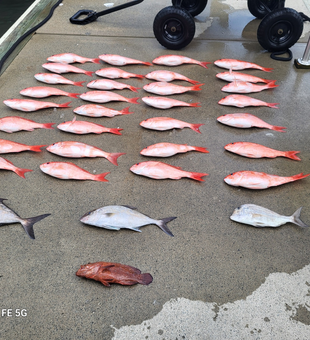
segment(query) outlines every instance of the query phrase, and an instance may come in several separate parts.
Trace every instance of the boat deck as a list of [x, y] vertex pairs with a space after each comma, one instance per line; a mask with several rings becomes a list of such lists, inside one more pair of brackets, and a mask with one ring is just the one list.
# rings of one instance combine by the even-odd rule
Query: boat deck
[[[33, 78], [36, 73], [48, 72], [42, 66], [50, 55], [68, 52], [95, 59], [102, 54], [115, 54], [150, 62], [159, 55], [178, 54], [210, 63], [208, 70], [196, 65], [181, 65], [176, 67], [133, 65], [123, 66], [126, 71], [144, 75], [157, 69], [168, 69], [185, 75], [204, 84], [201, 91], [170, 96], [175, 99], [201, 103], [201, 108], [181, 107], [164, 110], [153, 108], [143, 103], [141, 98], [150, 95], [142, 89], [137, 94], [128, 90], [114, 91], [126, 97], [140, 97], [139, 105], [122, 102], [111, 102], [102, 105], [119, 111], [129, 106], [132, 114], [106, 118], [90, 118], [74, 114], [73, 109], [88, 102], [79, 98], [53, 97], [38, 100], [59, 103], [72, 102], [69, 109], [54, 108], [28, 113], [13, 110], [1, 103], [1, 117], [19, 116], [43, 123], [55, 122], [54, 130], [37, 129], [31, 132], [0, 133], [0, 138], [30, 145], [48, 145], [61, 141], [78, 141], [99, 147], [108, 152], [124, 152], [115, 166], [103, 158], [87, 159], [66, 159], [45, 151], [2, 154], [18, 167], [32, 169], [23, 179], [10, 171], [1, 171], [0, 191], [6, 205], [25, 218], [47, 213], [52, 215], [34, 225], [36, 239], [32, 241], [18, 224], [6, 225], [0, 228], [1, 264], [0, 276], [2, 324], [0, 339], [206, 339], [308, 339], [310, 334], [309, 265], [310, 231], [289, 223], [279, 228], [256, 228], [234, 222], [229, 218], [236, 207], [248, 203], [261, 205], [283, 215], [290, 215], [303, 205], [301, 220], [310, 224], [310, 178], [263, 190], [253, 190], [229, 186], [222, 179], [235, 171], [249, 170], [284, 176], [310, 172], [309, 70], [295, 69], [294, 60], [287, 62], [276, 61], [257, 43], [256, 32], [259, 22], [248, 12], [246, 1], [210, 1], [202, 14], [195, 18], [196, 32], [194, 40], [183, 50], [175, 51], [164, 49], [154, 37], [152, 27], [155, 16], [163, 8], [171, 4], [166, 1], [146, 1], [136, 6], [100, 18], [95, 22], [85, 26], [72, 25], [68, 19], [81, 8], [104, 10], [102, 1], [65, 0], [55, 11], [53, 17], [33, 35], [0, 77], [0, 99], [23, 98], [18, 92], [27, 87], [46, 85]], [[213, 65], [214, 61], [223, 58], [234, 58], [273, 68], [270, 73], [247, 69], [245, 73], [276, 80], [279, 87], [249, 96], [271, 103], [279, 103], [279, 109], [264, 107], [237, 108], [219, 105], [218, 101], [226, 95], [221, 89], [226, 83], [216, 78], [216, 74], [225, 70]], [[155, 219], [176, 216], [168, 225], [175, 237], [169, 237], [153, 224], [142, 228], [140, 233], [128, 230], [115, 231], [83, 225], [79, 220], [85, 213], [106, 205], [128, 205]], [[129, 287], [114, 285], [108, 288], [97, 282], [75, 276], [80, 265], [96, 261], [117, 262], [133, 266], [153, 275], [153, 282], [147, 286], [137, 285]], [[129, 170], [133, 164], [150, 160], [162, 161], [189, 171], [208, 173], [203, 183], [185, 178], [178, 180], [158, 180], [136, 175]], [[62, 180], [43, 174], [39, 165], [51, 161], [70, 161], [92, 173], [111, 172], [106, 176], [107, 182]], [[282, 151], [299, 150], [301, 162], [281, 157], [273, 159], [249, 159], [223, 150], [226, 144], [240, 141], [254, 142]], [[216, 117], [233, 112], [248, 112], [273, 125], [286, 127], [286, 133], [265, 129], [238, 129], [218, 123]], [[139, 152], [147, 146], [160, 141], [206, 147], [210, 153], [189, 152], [165, 159], [144, 157]], [[104, 134], [73, 135], [59, 130], [56, 125], [74, 118], [122, 129], [122, 135]], [[158, 116], [166, 116], [201, 125], [200, 134], [188, 129], [159, 132], [142, 128], [139, 124], [142, 120]], [[84, 87], [68, 85], [50, 85], [69, 92], [84, 93], [88, 82], [99, 77], [80, 74], [64, 74], [69, 80], [86, 82]], [[294, 59], [302, 57], [309, 36], [310, 24], [305, 22], [302, 39], [291, 48]], [[310, 15], [308, 2], [287, 2], [286, 6]], [[95, 71], [108, 65], [103, 63], [74, 64], [88, 71]], [[131, 78], [121, 81], [140, 88], [151, 81]], [[24, 316], [17, 316], [17, 310], [24, 310]], [[191, 85], [176, 80], [179, 85]]]

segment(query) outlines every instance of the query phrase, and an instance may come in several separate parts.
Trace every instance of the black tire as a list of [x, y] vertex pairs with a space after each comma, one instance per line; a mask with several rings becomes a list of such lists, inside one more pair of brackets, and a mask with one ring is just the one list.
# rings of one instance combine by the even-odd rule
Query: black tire
[[[279, 0], [247, 0], [247, 5], [249, 10], [252, 15], [259, 19], [263, 18], [272, 11], [276, 10], [280, 7]], [[284, 0], [280, 6], [284, 7]]]
[[192, 40], [194, 36], [195, 32], [195, 23], [193, 17], [186, 11], [182, 9], [177, 7], [169, 6], [170, 7], [163, 8], [156, 16], [154, 20], [153, 27], [153, 31], [156, 38], [160, 44], [169, 49], [176, 50], [181, 49], [188, 45]]
[[263, 48], [271, 52], [285, 51], [295, 44], [301, 36], [303, 29], [303, 20], [301, 16], [298, 12], [293, 9], [289, 8], [284, 8], [275, 11], [264, 17], [261, 22], [258, 28], [257, 35], [258, 41]]
[[[205, 8], [207, 4], [208, 0], [182, 0], [181, 3], [180, 7], [181, 7], [191, 14], [194, 17], [200, 14]], [[180, 2], [180, 0], [172, 0], [173, 7], [174, 6], [178, 6], [178, 5]]]

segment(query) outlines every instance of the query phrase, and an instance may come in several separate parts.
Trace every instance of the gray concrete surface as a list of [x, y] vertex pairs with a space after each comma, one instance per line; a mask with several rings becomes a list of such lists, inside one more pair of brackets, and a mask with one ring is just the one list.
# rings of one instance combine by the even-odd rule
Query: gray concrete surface
[[[74, 163], [92, 172], [112, 172], [107, 176], [108, 182], [58, 180], [40, 172], [39, 164], [49, 161], [67, 161], [46, 151], [2, 155], [18, 166], [35, 170], [22, 179], [10, 171], [1, 171], [1, 197], [7, 199], [6, 204], [21, 216], [26, 217], [47, 213], [52, 215], [34, 226], [36, 240], [30, 240], [20, 225], [1, 226], [1, 265], [0, 276], [1, 298], [1, 339], [267, 339], [306, 339], [310, 338], [309, 289], [309, 230], [289, 224], [277, 229], [258, 229], [232, 222], [229, 217], [235, 208], [244, 203], [253, 203], [267, 207], [279, 213], [289, 215], [303, 205], [302, 220], [310, 224], [309, 197], [310, 178], [266, 190], [256, 191], [230, 187], [222, 179], [231, 172], [242, 170], [254, 170], [285, 176], [310, 172], [309, 132], [309, 71], [294, 68], [293, 62], [273, 61], [255, 40], [253, 17], [244, 9], [229, 7], [228, 13], [221, 8], [229, 3], [212, 1], [198, 23], [198, 31], [206, 24], [206, 29], [181, 51], [169, 51], [160, 46], [152, 34], [152, 21], [158, 11], [169, 4], [163, 1], [152, 3], [146, 2], [83, 27], [70, 25], [67, 19], [85, 3], [69, 0], [56, 10], [53, 18], [37, 32], [0, 78], [0, 99], [21, 98], [19, 91], [26, 87], [42, 85], [34, 79], [34, 74], [44, 72], [42, 65], [49, 55], [70, 51], [88, 57], [96, 57], [103, 53], [114, 53], [150, 62], [159, 55], [175, 53], [203, 61], [214, 61], [221, 58], [236, 58], [275, 68], [272, 73], [251, 70], [246, 73], [277, 80], [278, 88], [251, 95], [262, 100], [279, 103], [279, 109], [261, 108], [239, 109], [217, 105], [218, 100], [226, 95], [220, 89], [225, 83], [214, 76], [221, 70], [212, 64], [207, 70], [195, 65], [183, 65], [172, 69], [205, 84], [200, 91], [173, 97], [185, 101], [201, 102], [201, 108], [176, 108], [163, 111], [144, 105], [129, 105], [134, 114], [110, 118], [76, 118], [124, 129], [122, 136], [107, 134], [78, 136], [55, 129], [9, 134], [0, 131], [0, 138], [31, 145], [42, 144], [48, 145], [58, 141], [75, 140], [97, 146], [109, 152], [125, 152], [116, 167], [104, 159], [73, 159]], [[203, 146], [210, 150], [210, 154], [190, 153], [177, 155], [163, 161], [190, 171], [209, 173], [202, 183], [187, 179], [175, 180], [155, 180], [135, 175], [128, 170], [132, 164], [150, 159], [139, 155], [140, 150], [148, 145], [163, 141]], [[155, 218], [178, 216], [168, 225], [176, 237], [172, 238], [153, 225], [142, 228], [142, 234], [124, 230], [118, 232], [82, 225], [78, 219], [88, 211], [110, 204], [135, 206], [141, 212]], [[134, 266], [153, 275], [154, 281], [148, 286], [125, 287], [114, 285], [108, 288], [97, 282], [76, 277], [75, 273], [81, 264], [98, 261], [118, 262]], [[281, 150], [300, 150], [301, 162], [284, 159], [248, 159], [226, 152], [223, 147], [233, 141], [251, 141]], [[260, 129], [239, 130], [219, 124], [215, 119], [220, 115], [239, 111], [253, 113], [271, 124], [288, 127], [286, 133]], [[72, 109], [48, 109], [31, 113], [16, 112], [1, 104], [1, 117], [16, 115], [42, 122], [60, 123], [74, 118], [73, 108], [86, 103], [79, 99], [72, 99]], [[143, 129], [138, 122], [153, 116], [168, 116], [194, 123], [203, 123], [200, 135], [189, 129], [160, 132]], [[127, 71], [143, 74], [168, 66], [124, 66]], [[302, 56], [306, 44], [300, 42], [291, 47], [295, 59]], [[229, 24], [232, 13], [240, 13], [239, 31]], [[123, 81], [139, 88], [150, 81], [131, 78]], [[87, 88], [59, 85], [61, 89], [82, 93]], [[68, 74], [68, 78], [78, 81], [96, 79], [82, 75]], [[94, 71], [106, 65], [85, 64], [78, 67]], [[116, 102], [105, 105], [119, 110], [127, 107], [127, 103]], [[70, 99], [64, 97], [51, 97], [48, 101], [63, 103]], [[102, 10], [102, 3], [93, 0], [93, 9]], [[130, 97], [136, 96], [127, 89], [120, 94]], [[212, 9], [212, 23], [205, 15]], [[221, 25], [221, 37], [213, 25]], [[140, 98], [148, 94], [140, 89]], [[19, 310], [24, 310], [24, 316], [17, 316]], [[8, 309], [12, 310], [12, 316], [7, 316]]]

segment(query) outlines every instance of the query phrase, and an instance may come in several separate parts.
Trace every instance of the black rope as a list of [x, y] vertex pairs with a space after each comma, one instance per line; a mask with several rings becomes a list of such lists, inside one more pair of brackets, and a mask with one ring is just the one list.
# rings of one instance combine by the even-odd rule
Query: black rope
[[39, 28], [45, 24], [52, 16], [54, 12], [54, 11], [62, 1], [63, 0], [59, 0], [51, 9], [49, 15], [38, 24], [32, 28], [30, 29], [17, 40], [10, 48], [2, 58], [0, 62], [0, 73], [4, 63], [9, 56], [15, 49], [20, 43], [22, 41], [29, 35], [36, 31]]

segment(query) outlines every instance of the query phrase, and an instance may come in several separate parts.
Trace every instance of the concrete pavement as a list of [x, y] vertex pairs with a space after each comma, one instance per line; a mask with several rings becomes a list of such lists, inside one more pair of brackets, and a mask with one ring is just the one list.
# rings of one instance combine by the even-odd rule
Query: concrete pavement
[[[195, 39], [183, 51], [170, 51], [159, 45], [152, 33], [152, 24], [157, 11], [171, 4], [164, 1], [148, 2], [101, 18], [88, 26], [72, 26], [67, 19], [86, 4], [82, 1], [67, 0], [56, 10], [52, 19], [36, 33], [0, 78], [0, 99], [22, 98], [19, 91], [27, 87], [44, 85], [35, 80], [34, 74], [45, 72], [41, 65], [53, 54], [69, 52], [92, 58], [104, 53], [118, 54], [150, 62], [159, 55], [176, 53], [199, 60], [212, 62], [221, 58], [232, 58], [250, 61], [275, 70], [270, 73], [254, 70], [245, 71], [251, 74], [277, 80], [278, 88], [251, 95], [266, 102], [279, 102], [279, 109], [261, 108], [237, 109], [216, 104], [225, 94], [220, 90], [225, 83], [214, 76], [222, 70], [212, 64], [206, 69], [196, 65], [183, 65], [174, 67], [132, 65], [124, 67], [126, 71], [142, 74], [158, 69], [171, 69], [205, 84], [200, 91], [172, 97], [189, 102], [201, 102], [201, 108], [175, 108], [164, 111], [146, 106], [140, 99], [140, 105], [129, 105], [133, 114], [111, 118], [91, 118], [74, 115], [72, 109], [87, 102], [72, 98], [71, 109], [48, 109], [30, 113], [14, 111], [2, 104], [1, 117], [15, 115], [41, 122], [61, 123], [75, 118], [124, 129], [121, 136], [109, 134], [79, 136], [59, 131], [38, 129], [32, 132], [0, 133], [0, 138], [31, 145], [51, 144], [58, 141], [75, 140], [99, 147], [108, 152], [126, 152], [119, 158], [118, 167], [101, 158], [68, 160], [93, 173], [110, 172], [107, 182], [60, 180], [41, 173], [39, 165], [49, 161], [68, 161], [44, 150], [40, 153], [27, 152], [3, 155], [17, 166], [34, 170], [23, 179], [8, 171], [1, 171], [1, 197], [7, 199], [6, 204], [23, 218], [51, 212], [49, 217], [34, 225], [36, 240], [30, 240], [20, 225], [1, 226], [1, 264], [0, 276], [2, 321], [0, 331], [0, 339], [262, 339], [306, 339], [310, 338], [309, 291], [309, 230], [289, 224], [276, 229], [259, 229], [233, 222], [229, 218], [235, 208], [248, 202], [261, 205], [288, 216], [303, 205], [301, 219], [310, 224], [309, 196], [310, 178], [261, 191], [230, 187], [222, 179], [233, 171], [246, 170], [261, 171], [282, 176], [290, 176], [301, 172], [310, 173], [309, 130], [309, 71], [296, 69], [292, 63], [272, 60], [256, 41], [257, 20], [246, 10], [246, 2], [212, 1], [196, 20], [197, 28]], [[139, 155], [140, 150], [149, 145], [163, 141], [207, 147], [209, 154], [195, 153], [179, 154], [163, 161], [190, 171], [209, 173], [201, 183], [189, 179], [173, 180], [155, 180], [133, 174], [128, 170], [133, 164], [151, 159]], [[125, 230], [116, 232], [84, 225], [79, 222], [80, 216], [91, 210], [111, 204], [135, 206], [141, 212], [153, 218], [177, 216], [168, 226], [176, 237], [169, 237], [154, 225], [141, 228], [141, 233]], [[116, 284], [108, 288], [97, 282], [76, 277], [75, 273], [81, 264], [98, 261], [118, 262], [134, 266], [153, 275], [154, 281], [148, 286], [123, 287]], [[223, 146], [236, 141], [250, 141], [281, 150], [299, 150], [302, 162], [282, 158], [270, 159], [248, 159], [226, 152]], [[239, 111], [252, 113], [271, 124], [288, 127], [286, 133], [262, 129], [238, 129], [222, 125], [215, 120], [218, 116]], [[161, 132], [143, 129], [138, 123], [153, 116], [168, 116], [193, 123], [202, 123], [201, 135], [189, 129]], [[309, 24], [305, 24], [303, 39], [291, 48], [295, 59], [302, 56], [308, 36]], [[88, 81], [98, 78], [68, 73], [67, 78], [76, 81]], [[55, 86], [70, 92], [83, 93], [87, 88], [61, 85]], [[141, 87], [150, 81], [132, 78], [123, 81], [134, 86]], [[107, 66], [88, 63], [77, 67], [92, 71]], [[119, 110], [127, 107], [127, 103], [114, 102], [104, 105]], [[310, 15], [304, 2], [290, 6]], [[44, 100], [62, 103], [71, 100], [65, 97], [51, 97]], [[89, 9], [103, 10], [102, 2], [93, 1]], [[128, 90], [117, 92], [128, 97], [137, 96]], [[140, 98], [149, 94], [141, 89], [138, 94]]]

